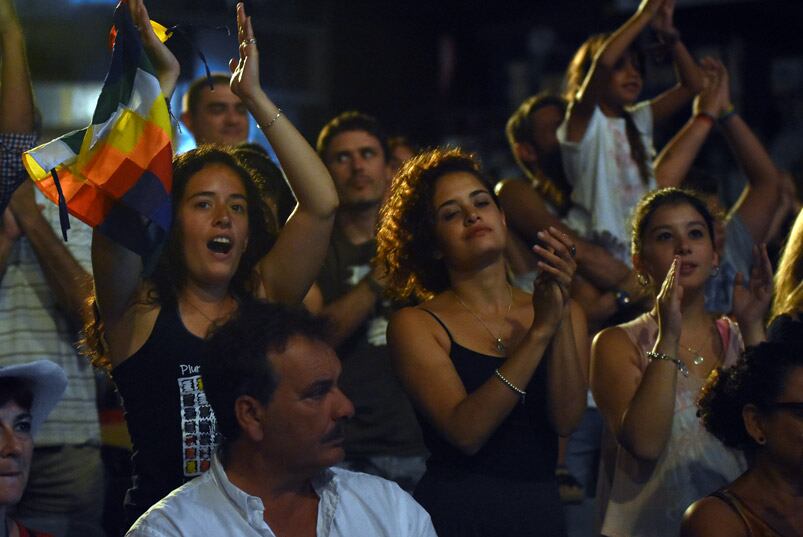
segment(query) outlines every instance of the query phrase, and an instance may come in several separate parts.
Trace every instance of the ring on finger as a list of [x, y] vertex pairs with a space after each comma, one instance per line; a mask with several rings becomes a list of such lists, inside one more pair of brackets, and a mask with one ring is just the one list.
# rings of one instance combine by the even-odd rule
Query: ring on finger
[[257, 41], [255, 38], [249, 38], [251, 39], [246, 39], [242, 41], [242, 44], [245, 45], [256, 45]]
[[576, 247], [574, 244], [572, 244], [569, 249], [569, 252], [572, 258], [576, 257], [576, 252], [577, 254]]

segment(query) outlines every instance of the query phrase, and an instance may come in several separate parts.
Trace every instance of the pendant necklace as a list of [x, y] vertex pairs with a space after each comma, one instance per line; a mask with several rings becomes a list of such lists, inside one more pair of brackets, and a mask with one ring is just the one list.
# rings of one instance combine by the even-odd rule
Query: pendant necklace
[[[486, 329], [495, 341], [495, 347], [500, 354], [506, 355], [506, 348], [501, 336], [494, 333], [481, 317], [467, 306], [454, 289], [452, 291], [460, 304], [467, 311]], [[504, 318], [506, 320], [511, 310], [513, 299], [512, 287], [508, 284], [510, 299]]]
[[691, 347], [687, 346], [685, 347], [693, 356], [692, 363], [695, 365], [700, 365], [704, 363], [705, 359], [703, 355], [697, 350]]

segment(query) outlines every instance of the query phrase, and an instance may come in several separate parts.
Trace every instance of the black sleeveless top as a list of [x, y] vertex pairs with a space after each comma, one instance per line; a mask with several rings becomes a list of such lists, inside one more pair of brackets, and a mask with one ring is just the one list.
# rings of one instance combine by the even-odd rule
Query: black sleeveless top
[[[423, 417], [419, 417], [426, 444], [431, 453], [427, 466], [428, 472], [455, 471], [489, 475], [516, 480], [554, 482], [555, 468], [557, 457], [557, 435], [552, 429], [547, 416], [547, 360], [543, 359], [525, 389], [527, 393], [524, 405], [518, 404], [475, 455], [466, 455], [446, 441]], [[450, 341], [450, 357], [456, 370], [468, 393], [472, 393], [489, 379], [503, 362], [499, 357], [482, 354], [457, 344], [447, 327], [434, 313], [424, 310], [435, 318], [447, 333]]]
[[132, 523], [152, 505], [185, 482], [208, 469], [216, 443], [215, 417], [203, 391], [203, 384], [200, 374], [200, 357], [205, 344], [204, 340], [190, 333], [181, 320], [177, 307], [162, 306], [151, 334], [145, 344], [128, 359], [112, 371], [112, 376], [122, 397], [126, 420], [133, 444], [133, 482], [125, 497], [126, 518]]

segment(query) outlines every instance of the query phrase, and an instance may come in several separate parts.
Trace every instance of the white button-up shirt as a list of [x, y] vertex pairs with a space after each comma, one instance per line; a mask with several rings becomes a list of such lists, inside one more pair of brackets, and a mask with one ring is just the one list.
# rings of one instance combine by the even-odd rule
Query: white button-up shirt
[[[428, 513], [408, 494], [395, 483], [375, 476], [337, 468], [329, 468], [311, 483], [319, 498], [316, 533], [317, 537], [381, 537], [427, 537], [436, 535]], [[260, 498], [249, 495], [231, 483], [217, 457], [214, 457], [210, 470], [175, 490], [143, 514], [129, 530], [125, 537], [255, 536], [276, 537], [264, 519], [264, 507]]]

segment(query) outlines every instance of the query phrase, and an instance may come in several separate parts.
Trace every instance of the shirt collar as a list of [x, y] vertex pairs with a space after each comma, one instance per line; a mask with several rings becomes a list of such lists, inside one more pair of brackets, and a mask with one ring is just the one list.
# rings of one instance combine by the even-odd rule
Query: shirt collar
[[[215, 452], [209, 471], [219, 487], [248, 524], [256, 529], [264, 529], [269, 528], [264, 520], [264, 506], [260, 498], [246, 493], [231, 483], [219, 458], [219, 454]], [[313, 478], [311, 484], [319, 498], [319, 502], [316, 532], [318, 536], [326, 536], [330, 534], [333, 524], [339, 500], [338, 486], [339, 480], [336, 472], [327, 467], [319, 474]]]
[[218, 453], [215, 453], [213, 457], [209, 472], [211, 472], [214, 479], [224, 494], [230, 501], [233, 506], [248, 523], [248, 524], [256, 529], [266, 529], [267, 525], [264, 520], [264, 506], [260, 498], [246, 493], [234, 485], [229, 479], [221, 462], [220, 462]]

